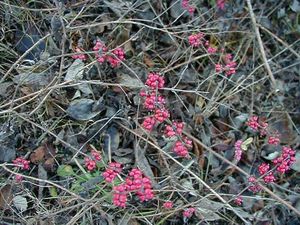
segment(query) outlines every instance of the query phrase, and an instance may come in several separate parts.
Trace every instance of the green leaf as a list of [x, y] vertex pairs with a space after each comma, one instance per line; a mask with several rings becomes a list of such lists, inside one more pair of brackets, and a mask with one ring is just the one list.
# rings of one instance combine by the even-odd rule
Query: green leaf
[[74, 174], [74, 172], [72, 168], [72, 166], [68, 165], [62, 165], [58, 167], [57, 172], [58, 176], [65, 177], [66, 177], [70, 176]]
[[241, 144], [241, 146], [242, 150], [247, 151], [248, 147], [248, 145], [249, 145], [253, 142], [253, 138], [251, 137], [247, 139]]
[[57, 189], [55, 187], [51, 187], [49, 188], [50, 196], [53, 197], [57, 197], [58, 196]]

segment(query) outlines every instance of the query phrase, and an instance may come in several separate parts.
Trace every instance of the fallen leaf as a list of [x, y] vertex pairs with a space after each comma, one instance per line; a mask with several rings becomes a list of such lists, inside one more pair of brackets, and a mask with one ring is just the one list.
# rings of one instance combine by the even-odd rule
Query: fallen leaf
[[270, 127], [271, 130], [278, 131], [280, 137], [281, 143], [290, 145], [295, 142], [296, 137], [295, 132], [294, 132], [292, 123], [290, 119], [287, 115], [288, 114], [282, 114], [276, 113], [274, 116], [274, 123], [273, 120], [269, 123]]
[[66, 81], [72, 81], [81, 80], [83, 78], [84, 66], [84, 61], [83, 63], [80, 59], [76, 59], [69, 68], [68, 67], [67, 73], [64, 79]]
[[113, 125], [111, 126], [109, 126], [104, 137], [104, 142], [103, 149], [107, 154], [109, 151], [113, 153], [118, 149], [120, 142], [120, 133], [117, 128]]
[[48, 171], [49, 171], [53, 172], [54, 168], [54, 162], [55, 162], [54, 158], [49, 158], [45, 161], [44, 166], [44, 168]]
[[26, 73], [20, 73], [20, 74], [13, 77], [13, 81], [18, 84], [21, 85], [28, 85], [43, 86], [47, 85], [50, 81], [50, 77], [48, 73], [37, 73], [30, 72]]
[[43, 160], [45, 156], [46, 152], [45, 154], [45, 150], [44, 146], [42, 146], [38, 147], [33, 153], [31, 153], [30, 157], [30, 161], [35, 164], [37, 164]]
[[9, 87], [13, 85], [13, 82], [4, 82], [0, 84], [0, 96], [3, 96], [4, 97], [8, 95], [8, 91]]
[[132, 88], [140, 88], [144, 86], [144, 84], [140, 81], [142, 80], [140, 80], [135, 77], [130, 76], [127, 74], [119, 74], [118, 76], [119, 82], [121, 85]]
[[13, 198], [12, 191], [12, 186], [9, 184], [7, 184], [1, 188], [0, 193], [0, 209], [4, 210], [8, 209], [11, 203]]
[[198, 207], [200, 208], [197, 208], [196, 215], [197, 215], [199, 219], [203, 220], [204, 219], [206, 221], [213, 221], [221, 219], [221, 218], [215, 211], [206, 209], [202, 207]]
[[90, 99], [83, 98], [81, 99], [77, 99], [71, 102], [67, 110], [68, 115], [74, 119], [79, 120], [89, 120], [96, 116], [100, 113], [100, 110], [94, 110], [94, 104], [96, 103], [94, 100]]
[[296, 171], [299, 172], [300, 172], [300, 153], [299, 150], [296, 154], [295, 159], [296, 157], [296, 161], [292, 164], [291, 168]]
[[18, 195], [13, 198], [13, 203], [16, 208], [20, 211], [22, 212], [26, 210], [27, 210], [28, 206], [28, 203], [26, 198], [22, 196]]

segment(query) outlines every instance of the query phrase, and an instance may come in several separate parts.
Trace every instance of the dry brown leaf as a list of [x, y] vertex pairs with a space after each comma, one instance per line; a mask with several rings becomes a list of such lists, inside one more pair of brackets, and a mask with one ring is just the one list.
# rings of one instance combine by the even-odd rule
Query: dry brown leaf
[[54, 160], [49, 160], [53, 158], [56, 153], [54, 148], [53, 145], [49, 144], [46, 142], [35, 150], [30, 156], [30, 161], [33, 163], [37, 164], [44, 161], [44, 159], [47, 163], [47, 166], [52, 166], [54, 162]]
[[54, 158], [49, 158], [45, 161], [44, 166], [44, 168], [48, 171], [54, 171], [54, 161], [55, 163]]
[[30, 156], [30, 161], [33, 163], [37, 164], [43, 160], [45, 156], [46, 153], [45, 148], [44, 146], [41, 146], [37, 148]]
[[150, 68], [153, 68], [155, 64], [154, 63], [150, 56], [146, 53], [144, 53], [143, 56], [143, 60], [146, 65]]
[[4, 210], [8, 209], [12, 201], [13, 197], [12, 190], [12, 186], [9, 184], [7, 184], [1, 188], [0, 193], [0, 209]]
[[203, 147], [200, 145], [194, 142], [194, 146], [193, 151], [196, 156], [196, 157], [198, 160], [199, 167], [203, 169], [204, 167], [205, 160], [203, 152]]

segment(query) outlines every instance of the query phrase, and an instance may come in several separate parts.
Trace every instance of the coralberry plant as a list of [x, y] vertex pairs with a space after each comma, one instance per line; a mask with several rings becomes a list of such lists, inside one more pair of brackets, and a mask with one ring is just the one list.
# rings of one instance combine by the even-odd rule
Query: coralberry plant
[[147, 79], [145, 83], [146, 87], [140, 91], [140, 95], [144, 100], [143, 107], [151, 114], [145, 118], [142, 124], [143, 128], [150, 132], [151, 132], [156, 125], [161, 123], [168, 122], [172, 124], [166, 124], [164, 134], [166, 138], [172, 138], [178, 139], [174, 142], [173, 151], [177, 156], [183, 157], [188, 157], [189, 151], [192, 147], [192, 141], [183, 135], [184, 123], [177, 121], [170, 122], [169, 119], [171, 115], [167, 109], [165, 97], [161, 95], [159, 91], [165, 86], [165, 82], [164, 78], [157, 73], [149, 73]]
[[[105, 63], [107, 61], [110, 65], [110, 66], [114, 68], [120, 66], [121, 62], [125, 60], [125, 53], [123, 49], [119, 47], [110, 51], [109, 50], [105, 45], [104, 43], [99, 40], [98, 39], [92, 49], [94, 52], [95, 59], [101, 64]], [[74, 59], [79, 59], [83, 61], [87, 60], [87, 55], [85, 55], [83, 50], [81, 49], [83, 48], [76, 47], [75, 50], [76, 54], [71, 57]]]
[[[282, 146], [282, 150], [280, 156], [273, 159], [272, 164], [263, 162], [258, 166], [257, 170], [262, 180], [267, 184], [271, 183], [276, 182], [276, 174], [279, 175], [285, 174], [291, 167], [291, 166], [296, 160], [295, 156], [296, 152], [291, 147], [287, 146]], [[280, 143], [279, 135], [277, 131], [269, 131], [269, 127], [267, 122], [260, 120], [258, 116], [251, 116], [248, 120], [246, 124], [253, 132], [259, 133], [260, 137], [267, 137], [267, 143], [271, 145], [279, 145]], [[243, 152], [243, 146], [245, 149], [245, 142], [242, 140], [237, 140], [234, 145], [235, 151], [235, 155], [234, 157], [237, 163], [241, 160]], [[261, 188], [257, 182], [257, 178], [253, 175], [248, 178], [249, 185], [248, 189], [253, 192], [257, 192], [261, 190]]]

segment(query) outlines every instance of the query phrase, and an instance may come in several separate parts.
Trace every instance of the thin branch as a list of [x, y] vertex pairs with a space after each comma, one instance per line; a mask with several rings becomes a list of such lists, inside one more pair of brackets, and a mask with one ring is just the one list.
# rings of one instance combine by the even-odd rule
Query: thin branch
[[257, 24], [255, 16], [253, 10], [252, 5], [250, 0], [247, 0], [247, 4], [249, 9], [249, 11], [253, 25], [258, 42], [259, 46], [259, 47], [264, 64], [265, 67], [271, 80], [272, 85], [275, 90], [276, 90], [276, 81], [274, 77], [267, 59], [263, 44]]

